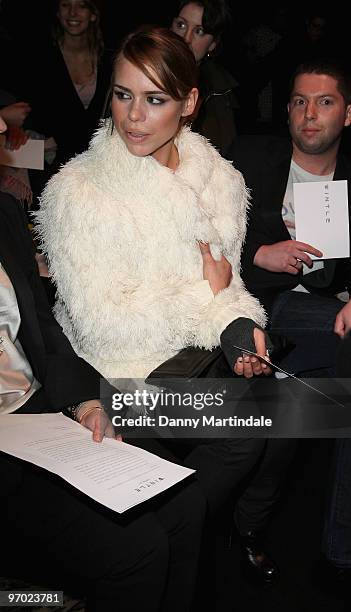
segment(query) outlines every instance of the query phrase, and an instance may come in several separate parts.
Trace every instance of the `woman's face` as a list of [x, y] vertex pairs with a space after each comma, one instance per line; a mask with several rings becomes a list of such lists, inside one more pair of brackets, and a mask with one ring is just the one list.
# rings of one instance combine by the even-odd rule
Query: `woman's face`
[[202, 20], [204, 8], [196, 3], [190, 2], [183, 7], [178, 16], [173, 20], [171, 28], [172, 31], [184, 38], [184, 39], [190, 47], [194, 55], [196, 62], [200, 63], [204, 57], [216, 47], [216, 42], [213, 35], [205, 33], [202, 26]]
[[165, 91], [161, 90], [137, 67], [121, 56], [116, 64], [111, 108], [114, 125], [117, 131], [126, 145], [130, 153], [137, 156], [152, 156], [163, 165], [171, 167], [170, 162], [174, 140], [178, 130], [180, 118], [191, 115], [195, 108], [198, 92], [195, 88], [191, 91], [186, 99], [181, 101], [174, 100]]
[[96, 21], [96, 16], [90, 9], [87, 2], [83, 0], [60, 0], [57, 16], [60, 23], [65, 33], [69, 34], [72, 36], [78, 36], [86, 33], [92, 22]]

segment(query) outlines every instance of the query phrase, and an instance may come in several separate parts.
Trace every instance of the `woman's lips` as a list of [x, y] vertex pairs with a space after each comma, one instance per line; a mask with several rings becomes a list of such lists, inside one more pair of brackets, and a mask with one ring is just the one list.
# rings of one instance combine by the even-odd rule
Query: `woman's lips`
[[139, 143], [145, 140], [148, 136], [148, 134], [144, 133], [128, 131], [126, 131], [126, 136], [127, 134], [128, 139], [134, 142], [139, 142]]

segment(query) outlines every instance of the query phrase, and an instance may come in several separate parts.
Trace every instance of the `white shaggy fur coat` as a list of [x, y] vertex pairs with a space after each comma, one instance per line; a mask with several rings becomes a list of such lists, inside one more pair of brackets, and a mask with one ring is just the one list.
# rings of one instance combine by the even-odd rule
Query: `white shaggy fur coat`
[[[111, 124], [108, 119], [95, 135], [88, 150], [70, 161], [49, 182], [42, 196], [41, 208], [37, 216], [44, 250], [48, 257], [50, 270], [58, 291], [55, 315], [77, 353], [95, 367], [103, 376], [113, 378], [143, 378], [159, 365], [186, 346], [214, 347], [219, 345], [220, 334], [230, 322], [240, 317], [249, 317], [262, 326], [265, 322], [265, 314], [258, 301], [247, 292], [240, 278], [240, 255], [246, 227], [247, 193], [242, 176], [201, 136], [184, 127], [176, 140], [180, 161], [178, 169], [174, 172], [158, 163], [152, 156], [138, 157], [130, 154], [115, 130], [111, 134]], [[198, 244], [199, 240], [210, 244], [212, 254], [217, 259], [222, 253], [232, 262], [233, 278], [230, 286], [214, 297], [207, 281], [203, 280], [202, 258]]]

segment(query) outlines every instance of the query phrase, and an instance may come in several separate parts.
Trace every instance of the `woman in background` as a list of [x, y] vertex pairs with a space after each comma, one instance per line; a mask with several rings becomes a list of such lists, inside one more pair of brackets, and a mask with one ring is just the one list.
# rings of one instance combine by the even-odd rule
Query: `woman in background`
[[235, 113], [239, 106], [235, 91], [239, 86], [233, 76], [214, 59], [220, 50], [222, 35], [229, 26], [231, 22], [230, 12], [225, 0], [180, 0], [178, 16], [173, 19], [171, 29], [185, 40], [191, 49], [199, 68], [200, 79], [199, 84], [200, 96], [192, 125], [193, 130], [205, 135], [224, 157], [230, 145], [237, 135], [235, 120]]
[[49, 137], [53, 137], [57, 147], [56, 156], [52, 172], [75, 155], [86, 149], [94, 131], [98, 127], [103, 111], [109, 84], [112, 60], [111, 54], [105, 50], [100, 25], [99, 0], [59, 0], [56, 4], [56, 11], [52, 34], [52, 44], [46, 52], [42, 50], [36, 61], [35, 73], [31, 72], [31, 81], [29, 85], [32, 111], [30, 118], [30, 126]]

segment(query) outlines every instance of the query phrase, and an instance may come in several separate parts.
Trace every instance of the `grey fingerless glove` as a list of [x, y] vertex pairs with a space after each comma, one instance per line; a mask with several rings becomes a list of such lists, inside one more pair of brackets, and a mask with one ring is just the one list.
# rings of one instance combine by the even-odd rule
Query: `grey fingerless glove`
[[242, 356], [242, 351], [234, 347], [234, 345], [256, 352], [253, 334], [255, 327], [265, 332], [266, 348], [270, 351], [274, 348], [268, 334], [256, 323], [251, 319], [240, 317], [228, 325], [222, 333], [220, 337], [220, 344], [230, 368], [232, 369], [237, 359]]

